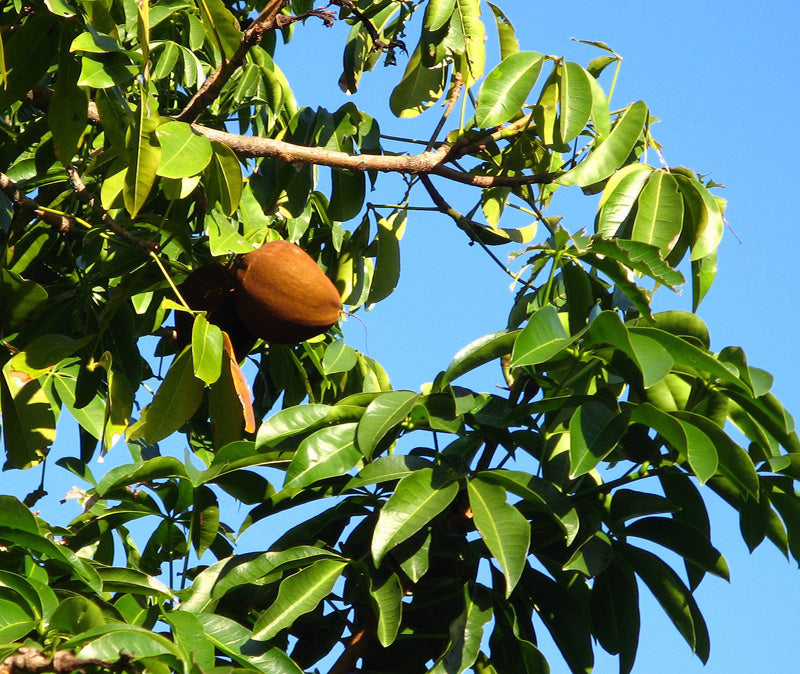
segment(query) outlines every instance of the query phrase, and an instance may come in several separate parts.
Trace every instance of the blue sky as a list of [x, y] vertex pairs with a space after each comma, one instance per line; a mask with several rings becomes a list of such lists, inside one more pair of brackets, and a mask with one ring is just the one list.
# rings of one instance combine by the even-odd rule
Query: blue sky
[[[800, 362], [793, 355], [799, 320], [796, 284], [798, 218], [795, 199], [798, 164], [795, 142], [800, 86], [800, 6], [793, 3], [689, 2], [544, 3], [527, 0], [496, 0], [515, 24], [522, 48], [568, 57], [585, 65], [598, 52], [569, 38], [603, 40], [625, 58], [613, 100], [620, 107], [642, 98], [661, 121], [653, 130], [670, 165], [686, 165], [727, 185], [719, 193], [729, 201], [727, 217], [739, 240], [727, 230], [720, 251], [720, 270], [715, 286], [698, 311], [710, 327], [714, 351], [732, 343], [744, 347], [750, 362], [776, 375], [774, 390], [790, 411], [800, 414]], [[504, 327], [511, 299], [507, 280], [479, 249], [468, 247], [465, 236], [443, 215], [411, 212], [402, 246], [402, 276], [396, 293], [370, 313], [359, 312], [367, 327], [349, 320], [344, 333], [351, 346], [366, 351], [386, 367], [396, 388], [417, 389], [447, 365], [452, 355], [471, 340]], [[642, 630], [637, 672], [778, 673], [798, 671], [796, 632], [800, 579], [799, 570], [766, 544], [750, 556], [738, 533], [738, 522], [729, 509], [712, 499], [713, 540], [730, 562], [732, 584], [709, 577], [697, 592], [712, 638], [711, 660], [706, 668], [694, 657], [666, 617], [643, 589]], [[276, 61], [288, 76], [300, 104], [335, 109], [348, 100], [379, 119], [385, 133], [428, 135], [439, 118], [436, 110], [410, 123], [394, 119], [388, 109], [388, 93], [401, 74], [406, 58], [399, 54], [400, 66], [364, 75], [359, 93], [351, 99], [338, 90], [342, 46], [349, 27], [323, 28], [317, 20], [296, 26], [296, 41], [276, 52]], [[569, 196], [562, 203], [557, 199], [549, 214], [564, 214], [568, 230], [591, 227], [594, 213], [592, 200]], [[677, 298], [664, 289], [656, 295], [656, 307], [691, 309], [689, 292]], [[76, 505], [56, 515], [58, 490], [50, 484], [52, 496], [41, 503], [45, 519], [77, 515]], [[499, 382], [499, 372], [481, 371], [466, 383], [489, 390]], [[551, 644], [542, 643], [555, 674], [568, 671]], [[616, 660], [598, 653], [596, 673], [616, 672]], [[383, 189], [367, 198], [389, 202], [401, 192]], [[407, 35], [410, 48], [416, 42], [415, 28]], [[1, 476], [7, 490], [15, 475]], [[446, 192], [458, 207], [459, 192]], [[428, 205], [427, 197], [420, 191], [417, 202]]]

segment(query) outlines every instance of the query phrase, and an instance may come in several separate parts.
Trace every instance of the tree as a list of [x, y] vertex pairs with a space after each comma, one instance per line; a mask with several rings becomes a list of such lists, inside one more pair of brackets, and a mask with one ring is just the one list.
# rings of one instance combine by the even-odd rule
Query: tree
[[[693, 593], [708, 573], [727, 578], [728, 565], [712, 544], [704, 495], [716, 492], [739, 513], [743, 537], [751, 550], [766, 539], [800, 561], [797, 438], [790, 416], [770, 392], [772, 378], [734, 347], [711, 353], [708, 329], [695, 312], [713, 282], [725, 208], [711, 181], [680, 167], [650, 166], [659, 149], [645, 102], [610, 108], [619, 57], [603, 43], [587, 66], [520, 49], [513, 26], [499, 6], [474, 0], [336, 0], [321, 10], [309, 2], [52, 0], [4, 5], [0, 13], [0, 159], [2, 274], [0, 402], [6, 470], [25, 470], [52, 461], [86, 481], [83, 514], [70, 523], [47, 523], [31, 511], [46, 485], [24, 500], [0, 495], [0, 629], [5, 671], [62, 671], [88, 666], [122, 670], [303, 672], [547, 672], [536, 634], [549, 630], [572, 672], [591, 669], [595, 642], [631, 672], [638, 646], [640, 589], [651, 591], [697, 656], [707, 660], [710, 638]], [[494, 259], [516, 288], [507, 324], [465, 346], [421, 392], [394, 390], [382, 366], [343, 341], [340, 324], [299, 344], [255, 339], [250, 292], [232, 272], [256, 246], [285, 239], [301, 246], [332, 281], [350, 314], [387, 298], [398, 284], [403, 227], [430, 206]], [[447, 105], [420, 145], [382, 134], [377, 121], [351, 103], [335, 111], [298, 107], [276, 60], [292, 51], [291, 35], [316, 21], [349, 23], [340, 87], [353, 93], [378, 63], [395, 64], [391, 110], [401, 119], [418, 116], [442, 99]], [[592, 226], [568, 230], [547, 210], [556, 194], [581, 189], [597, 207]], [[688, 275], [693, 311], [654, 311], [652, 293], [684, 284]], [[48, 456], [60, 416], [75, 419], [81, 440], [65, 457]], [[276, 521], [289, 524], [272, 545], [236, 551], [236, 532], [273, 531]], [[468, 389], [460, 378], [482, 366], [495, 367], [504, 387], [487, 392]], [[366, 202], [367, 185], [382, 187], [386, 172], [404, 178], [391, 207]], [[126, 445], [132, 461], [95, 477], [89, 462]], [[486, 34], [500, 46], [495, 67], [487, 67]], [[513, 208], [534, 224], [504, 229]], [[677, 554], [681, 569], [664, 562], [659, 551]]]

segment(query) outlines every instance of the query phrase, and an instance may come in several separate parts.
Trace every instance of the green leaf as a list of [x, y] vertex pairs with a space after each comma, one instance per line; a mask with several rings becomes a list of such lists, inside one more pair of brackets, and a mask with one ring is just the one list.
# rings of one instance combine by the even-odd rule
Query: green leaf
[[144, 205], [154, 184], [161, 157], [161, 148], [157, 140], [156, 131], [160, 121], [155, 100], [142, 92], [135, 128], [131, 130], [126, 149], [127, 166], [123, 188], [123, 198], [125, 207], [131, 218], [135, 218]]
[[106, 620], [97, 604], [84, 597], [78, 596], [69, 596], [62, 600], [51, 616], [49, 623], [49, 628], [71, 634], [80, 633], [105, 624]]
[[687, 366], [718, 378], [724, 382], [732, 384], [738, 389], [747, 391], [748, 387], [739, 377], [708, 353], [680, 338], [657, 328], [641, 327], [631, 327], [628, 332], [649, 337], [659, 343], [669, 352], [675, 363]]
[[282, 651], [277, 646], [264, 651], [256, 646], [251, 638], [251, 630], [236, 622], [218, 614], [200, 613], [197, 616], [209, 641], [226, 656], [230, 657], [233, 661], [247, 670], [252, 669], [263, 674], [303, 674], [302, 670]]
[[378, 639], [383, 647], [389, 647], [395, 640], [402, 620], [403, 592], [399, 579], [396, 573], [392, 573], [381, 580], [371, 579], [370, 588], [370, 596], [378, 617], [377, 632]]
[[682, 228], [684, 215], [683, 200], [678, 189], [677, 180], [663, 169], [651, 172], [637, 200], [637, 210], [630, 238], [636, 241], [640, 241], [656, 246], [664, 256], [676, 244]]
[[[598, 236], [592, 236], [586, 248], [580, 251], [580, 259], [585, 260], [605, 273], [611, 275], [610, 267], [603, 260], [619, 263], [653, 279], [670, 288], [684, 283], [684, 276], [664, 261], [656, 247], [640, 242], [618, 239], [609, 240]], [[615, 274], [613, 281], [620, 283]], [[649, 309], [640, 313], [649, 314]]]
[[608, 567], [594, 579], [592, 587], [591, 606], [594, 628], [594, 634], [602, 647], [610, 653], [620, 655], [620, 674], [628, 674], [632, 670], [638, 645], [640, 624], [639, 607], [639, 597], [636, 580], [631, 571], [612, 560]]
[[[83, 659], [99, 659], [107, 661], [117, 661], [121, 652], [126, 652], [134, 654], [136, 659], [171, 655], [180, 660], [180, 653], [171, 641], [163, 636], [145, 628], [132, 625], [123, 625], [107, 624], [77, 636], [62, 645], [67, 649], [71, 649], [82, 643], [86, 644], [75, 653], [77, 657]], [[99, 632], [103, 633], [95, 638], [90, 638]]]
[[607, 310], [599, 313], [592, 322], [587, 333], [587, 343], [599, 343], [610, 344], [627, 355], [638, 366], [642, 373], [645, 388], [649, 388], [662, 380], [670, 371], [673, 365], [673, 361], [668, 352], [657, 342], [649, 338], [643, 339], [641, 335], [636, 335], [629, 332], [616, 312]]
[[204, 224], [209, 240], [209, 250], [213, 256], [226, 256], [232, 253], [246, 254], [254, 249], [252, 243], [247, 240], [239, 233], [238, 224], [235, 220], [214, 209], [205, 216]]
[[[611, 129], [611, 119], [609, 109], [609, 101], [605, 92], [591, 71], [591, 63], [588, 69], [590, 74], [589, 81], [592, 99], [592, 111], [591, 116], [596, 134], [601, 140], [607, 136]], [[616, 60], [612, 58], [612, 62]]]
[[646, 517], [637, 520], [625, 527], [625, 535], [639, 537], [653, 542], [675, 552], [686, 560], [707, 572], [729, 581], [730, 575], [727, 563], [719, 551], [712, 546], [708, 536], [702, 533], [695, 527], [685, 522], [665, 517]]
[[202, 380], [209, 385], [217, 381], [221, 373], [223, 348], [223, 340], [221, 328], [208, 322], [204, 315], [198, 314], [194, 319], [192, 331], [192, 352], [193, 368], [195, 377]]
[[676, 173], [675, 177], [687, 207], [694, 217], [695, 235], [694, 240], [691, 245], [692, 251], [691, 260], [695, 262], [715, 253], [723, 235], [724, 227], [723, 211], [719, 203], [703, 184], [698, 180], [683, 173]]
[[187, 347], [174, 360], [164, 380], [155, 395], [152, 402], [142, 411], [140, 419], [128, 429], [128, 438], [132, 440], [142, 438], [149, 443], [155, 443], [167, 437], [180, 428], [189, 419], [199, 406], [202, 397], [204, 386], [203, 381], [195, 377], [191, 353], [191, 349]]
[[503, 330], [482, 337], [472, 342], [458, 352], [454, 357], [447, 370], [436, 378], [436, 389], [440, 390], [462, 375], [482, 365], [509, 354], [512, 350], [516, 339], [520, 331], [511, 331]]
[[363, 457], [356, 447], [356, 423], [347, 423], [321, 429], [307, 437], [299, 446], [287, 470], [284, 489], [295, 489], [305, 487], [321, 479], [346, 475]]
[[311, 611], [329, 594], [348, 562], [343, 560], [322, 559], [315, 562], [309, 566], [291, 575], [282, 581], [276, 599], [273, 604], [260, 615], [253, 628], [252, 640], [263, 641], [270, 639], [283, 629], [289, 626], [299, 617]]
[[198, 5], [203, 26], [209, 39], [228, 61], [235, 54], [240, 45], [242, 34], [239, 28], [239, 24], [235, 16], [231, 13], [222, 0], [198, 0]]
[[[485, 61], [485, 32], [483, 23], [480, 18], [481, 11], [480, 6], [480, 0], [456, 0], [454, 11], [450, 21], [457, 24], [457, 31], [462, 35], [464, 40], [463, 52], [466, 62], [466, 70], [462, 66], [461, 71], [464, 81], [464, 86], [468, 88], [483, 76]], [[461, 53], [460, 49], [455, 49], [456, 52]]]
[[218, 205], [221, 211], [230, 217], [236, 212], [241, 198], [243, 187], [243, 182], [241, 166], [234, 152], [228, 146], [212, 140], [212, 159], [203, 175], [209, 203]]
[[473, 584], [465, 586], [465, 610], [449, 624], [450, 643], [447, 650], [437, 664], [430, 670], [430, 674], [460, 674], [471, 668], [479, 655], [485, 625], [492, 619], [493, 615], [489, 590], [480, 584]]
[[202, 172], [212, 159], [212, 149], [211, 142], [204, 136], [194, 133], [190, 125], [184, 122], [168, 121], [156, 127], [156, 135], [161, 148], [161, 157], [157, 172], [159, 176], [177, 179], [196, 175]]
[[577, 535], [580, 523], [578, 514], [571, 500], [559, 491], [555, 485], [549, 481], [522, 471], [498, 469], [487, 471], [481, 471], [475, 475], [484, 481], [501, 485], [508, 491], [518, 496], [538, 510], [551, 516], [564, 532], [566, 543], [571, 544]]
[[641, 135], [648, 116], [648, 111], [646, 105], [642, 100], [630, 105], [620, 117], [609, 135], [598, 144], [586, 159], [559, 178], [556, 182], [562, 185], [577, 185], [584, 187], [598, 182], [610, 176], [615, 170], [619, 169], [628, 158]]
[[302, 433], [314, 428], [321, 422], [327, 418], [333, 408], [331, 405], [316, 404], [293, 406], [280, 411], [262, 423], [257, 432], [255, 446], [258, 451], [263, 451], [277, 445], [285, 439]]
[[326, 375], [350, 371], [357, 363], [357, 353], [342, 340], [335, 340], [326, 347], [324, 356], [322, 360], [322, 367]]
[[183, 462], [173, 457], [164, 457], [158, 456], [145, 461], [118, 466], [108, 471], [100, 481], [96, 489], [97, 494], [101, 498], [120, 487], [126, 487], [134, 484], [172, 477], [187, 478], [188, 474]]
[[56, 435], [56, 420], [49, 400], [39, 380], [31, 378], [25, 373], [10, 369], [11, 361], [7, 361], [3, 368], [0, 383], [0, 408], [2, 408], [3, 436], [6, 453], [6, 461], [5, 468], [25, 468], [40, 463], [45, 455], [45, 449], [54, 442]]
[[502, 569], [506, 582], [505, 594], [507, 599], [519, 580], [526, 563], [530, 541], [530, 525], [519, 510], [506, 502], [507, 494], [504, 488], [496, 484], [482, 480], [479, 475], [468, 481], [468, 489], [470, 504], [473, 513], [475, 525], [488, 548]]
[[417, 116], [436, 102], [443, 95], [446, 73], [446, 69], [441, 65], [429, 69], [424, 66], [421, 61], [420, 47], [418, 46], [409, 59], [403, 77], [394, 89], [390, 97], [390, 109], [397, 117], [408, 118]]
[[559, 128], [562, 142], [568, 143], [575, 139], [584, 129], [592, 114], [592, 91], [590, 83], [591, 76], [577, 63], [565, 62], [560, 67], [559, 96], [560, 113], [559, 118]]
[[716, 451], [718, 459], [717, 473], [723, 476], [739, 490], [742, 495], [758, 500], [760, 492], [759, 487], [759, 478], [749, 454], [732, 439], [725, 431], [712, 421], [705, 417], [691, 412], [676, 412], [672, 413], [683, 422], [687, 422], [695, 426], [710, 439], [713, 447]]
[[430, 0], [425, 9], [423, 24], [425, 30], [431, 32], [435, 32], [444, 26], [450, 19], [455, 7], [455, 0]]
[[364, 466], [358, 474], [348, 482], [347, 489], [398, 480], [422, 468], [431, 467], [431, 462], [421, 457], [410, 455], [393, 454], [380, 457]]
[[527, 568], [521, 579], [521, 585], [539, 617], [544, 623], [572, 672], [591, 672], [593, 664], [593, 655], [589, 628], [583, 606], [579, 605], [578, 601], [568, 588], [535, 570]]
[[392, 548], [405, 540], [418, 531], [450, 504], [456, 496], [459, 490], [458, 484], [454, 482], [441, 483], [432, 468], [422, 468], [401, 479], [392, 495], [381, 509], [373, 535], [371, 546], [371, 551], [375, 564], [379, 565], [385, 554]]
[[476, 110], [476, 123], [482, 127], [491, 127], [500, 125], [512, 119], [520, 113], [525, 100], [531, 91], [540, 73], [543, 61], [543, 55], [537, 52], [525, 51], [518, 51], [505, 58], [488, 74], [479, 92]]
[[603, 403], [591, 401], [580, 406], [573, 415], [569, 422], [570, 438], [570, 477], [574, 479], [594, 469], [597, 464], [611, 452], [623, 435], [628, 426], [628, 414], [613, 410]]
[[506, 15], [501, 9], [491, 2], [487, 2], [495, 19], [497, 29], [501, 60], [519, 50], [519, 42], [516, 37], [513, 25]]
[[642, 579], [696, 655], [705, 663], [709, 655], [709, 638], [705, 622], [690, 591], [671, 568], [652, 553], [626, 544], [623, 549], [625, 558], [631, 565], [638, 576]]
[[213, 544], [219, 532], [220, 525], [219, 514], [219, 505], [215, 494], [208, 486], [201, 486], [194, 490], [190, 525], [191, 539], [198, 558]]
[[624, 167], [612, 175], [607, 182], [600, 200], [598, 214], [596, 221], [596, 232], [604, 237], [609, 238], [617, 236], [623, 237], [627, 236], [622, 227], [633, 211], [641, 191], [654, 169], [648, 165], [635, 163]]
[[367, 300], [367, 304], [374, 304], [388, 297], [396, 288], [400, 275], [400, 242], [405, 228], [406, 212], [402, 210], [396, 212], [388, 218], [378, 218], [377, 223], [378, 230], [376, 235], [377, 247], [377, 255], [375, 268]]
[[196, 615], [182, 610], [170, 611], [164, 618], [171, 627], [172, 636], [176, 646], [180, 649], [185, 662], [193, 662], [201, 671], [213, 668], [215, 659], [214, 646], [208, 639], [202, 624]]
[[518, 334], [513, 347], [511, 362], [512, 367], [527, 365], [534, 365], [548, 361], [574, 341], [576, 337], [570, 337], [561, 323], [557, 309], [552, 305], [547, 304], [533, 313], [524, 329]]
[[331, 219], [342, 222], [350, 220], [358, 215], [362, 208], [366, 191], [366, 179], [364, 171], [355, 171], [344, 169], [331, 168], [331, 197], [328, 209], [328, 213]]
[[12, 643], [23, 638], [34, 629], [37, 623], [32, 616], [19, 605], [11, 601], [4, 599], [0, 599], [0, 638], [5, 643]]
[[396, 426], [402, 422], [409, 414], [419, 399], [420, 395], [410, 391], [390, 391], [377, 396], [368, 406], [359, 422], [356, 438], [358, 448], [365, 458], [371, 458], [382, 439]]
[[48, 112], [48, 123], [53, 134], [53, 145], [56, 156], [63, 165], [68, 166], [72, 161], [87, 125], [87, 117], [89, 98], [88, 92], [77, 85], [80, 74], [80, 62], [73, 55], [62, 49], [58, 61], [58, 76]]
[[58, 23], [53, 15], [40, 10], [17, 23], [19, 29], [4, 37], [4, 57], [3, 62], [5, 74], [0, 84], [0, 110], [5, 114], [10, 105], [23, 99], [26, 93], [34, 87], [47, 71], [59, 46]]
[[689, 463], [701, 485], [716, 474], [718, 466], [718, 455], [715, 445], [707, 435], [691, 423], [679, 419], [687, 439], [687, 453]]

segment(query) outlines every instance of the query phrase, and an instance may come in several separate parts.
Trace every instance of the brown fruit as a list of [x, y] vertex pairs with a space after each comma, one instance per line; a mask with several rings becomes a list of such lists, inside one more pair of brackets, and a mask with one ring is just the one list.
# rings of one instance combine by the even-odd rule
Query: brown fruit
[[[234, 275], [221, 264], [215, 263], [200, 267], [191, 273], [178, 287], [187, 304], [194, 310], [205, 310], [208, 321], [223, 330], [229, 335], [237, 360], [241, 361], [254, 346], [256, 339], [242, 322], [237, 314], [234, 299], [234, 295], [238, 284]], [[175, 323], [178, 345], [181, 349], [191, 342], [193, 316], [186, 311], [175, 311]]]
[[239, 317], [252, 333], [268, 342], [279, 343], [296, 343], [323, 333], [338, 322], [342, 306], [337, 289], [312, 258], [301, 248], [287, 241], [274, 241], [265, 244], [258, 249], [237, 259], [233, 269], [240, 285], [235, 295], [235, 304]]

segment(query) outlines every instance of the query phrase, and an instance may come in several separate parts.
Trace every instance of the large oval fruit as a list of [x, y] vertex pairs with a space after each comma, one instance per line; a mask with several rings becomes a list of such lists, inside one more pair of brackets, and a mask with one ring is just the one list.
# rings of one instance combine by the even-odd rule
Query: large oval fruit
[[265, 244], [258, 249], [237, 259], [233, 268], [239, 283], [234, 300], [239, 317], [252, 333], [268, 342], [279, 343], [294, 343], [306, 340], [327, 330], [338, 322], [342, 307], [339, 294], [333, 283], [303, 249], [287, 241], [274, 241]]
[[[256, 339], [239, 318], [235, 304], [234, 297], [238, 284], [234, 275], [224, 265], [213, 263], [197, 268], [177, 288], [191, 309], [206, 311], [207, 320], [226, 332], [229, 336], [237, 360], [241, 361], [254, 346]], [[193, 316], [186, 311], [176, 311], [175, 322], [178, 346], [182, 348], [191, 343]]]

